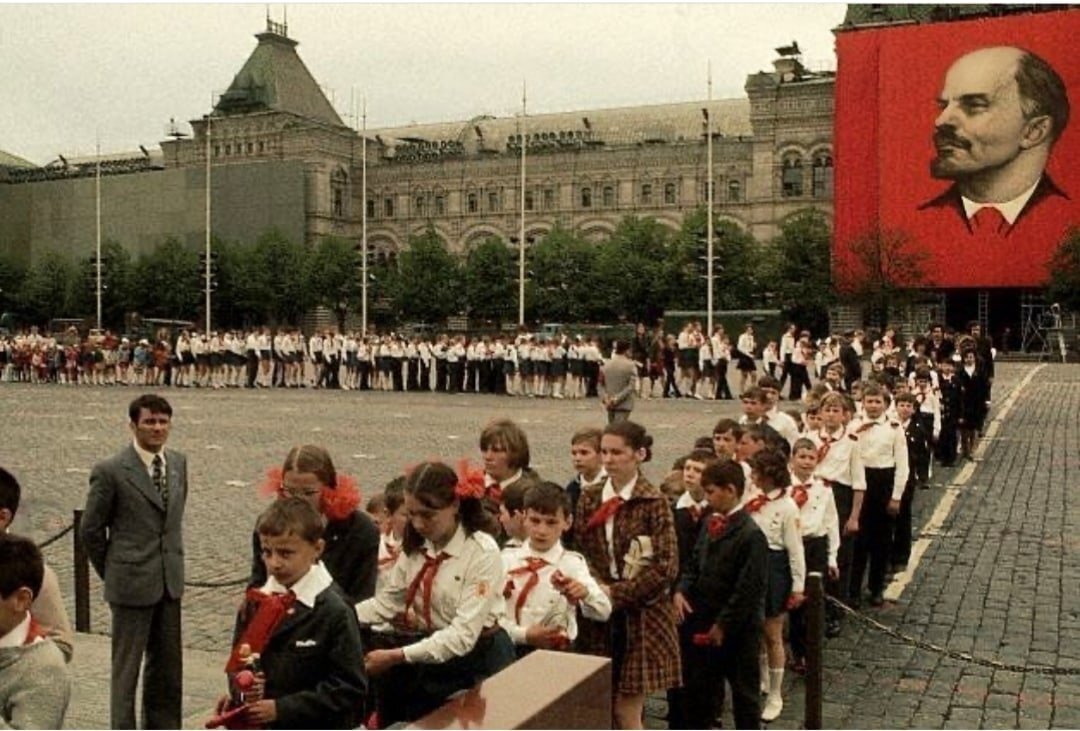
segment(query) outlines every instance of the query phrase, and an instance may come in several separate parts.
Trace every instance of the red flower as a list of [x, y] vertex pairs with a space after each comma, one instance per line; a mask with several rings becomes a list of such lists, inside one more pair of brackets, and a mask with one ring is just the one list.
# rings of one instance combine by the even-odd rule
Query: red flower
[[457, 471], [458, 481], [455, 487], [455, 496], [460, 499], [482, 499], [487, 493], [483, 470], [470, 464], [466, 458], [462, 458], [457, 465]]
[[[320, 498], [320, 511], [332, 522], [344, 520], [356, 511], [362, 499], [362, 495], [357, 482], [352, 476], [338, 472], [336, 487], [322, 486]], [[263, 498], [275, 497], [280, 498], [289, 497], [284, 488], [282, 467], [270, 467], [266, 472], [266, 480], [258, 487], [258, 495]]]

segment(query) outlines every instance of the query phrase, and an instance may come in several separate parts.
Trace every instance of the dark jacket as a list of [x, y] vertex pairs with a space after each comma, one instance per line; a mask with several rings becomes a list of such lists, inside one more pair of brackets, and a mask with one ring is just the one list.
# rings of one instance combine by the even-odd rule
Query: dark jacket
[[[328, 522], [324, 535], [326, 546], [321, 559], [333, 578], [350, 602], [357, 603], [373, 596], [378, 572], [378, 554], [380, 539], [378, 530], [371, 518], [364, 513], [356, 511], [347, 520]], [[253, 533], [253, 561], [249, 586], [263, 586], [268, 578], [261, 556], [261, 548], [258, 533]]]
[[[318, 594], [313, 609], [296, 600], [289, 614], [276, 629], [264, 648], [259, 660], [266, 677], [265, 698], [276, 701], [277, 719], [268, 728], [325, 729], [354, 729], [363, 718], [367, 679], [363, 669], [363, 650], [358, 622], [353, 608], [335, 585]], [[238, 618], [233, 641], [235, 646], [246, 623], [246, 618], [241, 614]]]
[[956, 371], [955, 377], [960, 387], [960, 409], [959, 416], [967, 428], [981, 428], [988, 410], [986, 403], [990, 392], [990, 386], [988, 377], [982, 363], [977, 363], [974, 374], [969, 376], [962, 365]]
[[707, 530], [701, 530], [690, 562], [680, 579], [680, 592], [688, 599], [696, 614], [704, 613], [715, 618], [714, 622], [723, 630], [726, 636], [745, 631], [756, 631], [763, 624], [767, 583], [768, 544], [764, 535], [750, 516], [740, 509], [730, 517], [726, 530], [716, 538], [710, 537]]
[[680, 572], [680, 580], [682, 574], [691, 563], [695, 546], [701, 532], [702, 525], [711, 511], [707, 509], [703, 510], [699, 519], [695, 521], [692, 512], [687, 508], [678, 508], [673, 511], [678, 549]]

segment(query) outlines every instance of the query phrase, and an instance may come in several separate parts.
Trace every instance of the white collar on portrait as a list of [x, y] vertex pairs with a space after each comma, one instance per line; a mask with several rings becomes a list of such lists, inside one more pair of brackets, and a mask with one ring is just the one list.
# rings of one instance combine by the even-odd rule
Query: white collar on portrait
[[1000, 203], [980, 203], [961, 196], [966, 218], [970, 220], [980, 208], [989, 207], [998, 209], [1011, 227], [1033, 194], [1041, 179], [1041, 175], [1033, 185], [1016, 197], [1008, 201]]

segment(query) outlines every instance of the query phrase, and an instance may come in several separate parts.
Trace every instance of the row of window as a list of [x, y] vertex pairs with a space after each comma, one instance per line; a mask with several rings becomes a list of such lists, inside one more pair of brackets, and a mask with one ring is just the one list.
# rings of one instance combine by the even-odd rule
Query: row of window
[[249, 141], [247, 142], [241, 142], [218, 144], [213, 144], [213, 157], [247, 155], [258, 154], [264, 154], [266, 148], [264, 140], [256, 143]]
[[[804, 195], [804, 178], [803, 157], [797, 153], [789, 153], [783, 157], [781, 171], [781, 196], [786, 197], [800, 197]], [[827, 152], [819, 152], [813, 156], [811, 171], [811, 195], [816, 198], [829, 197], [833, 188], [833, 162], [831, 154]]]

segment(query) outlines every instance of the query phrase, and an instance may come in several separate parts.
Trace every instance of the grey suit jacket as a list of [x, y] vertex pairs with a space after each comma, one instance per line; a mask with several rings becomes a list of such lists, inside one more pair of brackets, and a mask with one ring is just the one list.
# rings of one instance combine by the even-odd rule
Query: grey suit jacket
[[615, 355], [602, 367], [603, 381], [600, 392], [600, 397], [609, 396], [613, 403], [607, 408], [611, 411], [632, 411], [635, 401], [635, 382], [637, 375], [637, 371], [635, 363], [625, 356]]
[[167, 595], [176, 599], [182, 595], [184, 580], [183, 515], [187, 494], [186, 457], [181, 453], [166, 449], [165, 454], [169, 494], [167, 512], [144, 464], [132, 445], [114, 456], [95, 465], [88, 480], [90, 486], [81, 527], [81, 536], [92, 564], [104, 581], [106, 602], [128, 606], [151, 606]]

